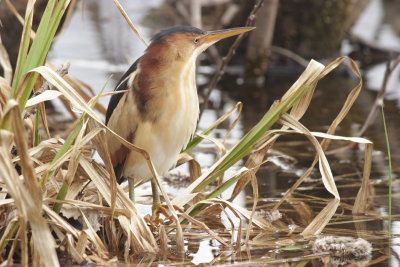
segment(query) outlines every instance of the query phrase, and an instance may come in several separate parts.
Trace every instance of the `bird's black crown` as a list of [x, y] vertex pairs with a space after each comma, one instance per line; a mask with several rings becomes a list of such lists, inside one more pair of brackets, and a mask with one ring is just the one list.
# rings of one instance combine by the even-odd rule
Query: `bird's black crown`
[[165, 37], [170, 36], [177, 33], [190, 33], [201, 34], [205, 34], [206, 32], [200, 29], [194, 27], [188, 26], [177, 26], [169, 28], [168, 28], [159, 32], [159, 33], [154, 36], [151, 40], [153, 42], [162, 42]]

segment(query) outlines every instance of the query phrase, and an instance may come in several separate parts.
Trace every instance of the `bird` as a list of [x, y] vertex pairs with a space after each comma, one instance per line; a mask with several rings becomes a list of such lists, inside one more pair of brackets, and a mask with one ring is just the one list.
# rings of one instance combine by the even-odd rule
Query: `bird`
[[[105, 124], [113, 131], [134, 145], [143, 149], [148, 153], [158, 174], [165, 175], [175, 164], [182, 149], [186, 147], [195, 132], [199, 115], [199, 103], [196, 84], [196, 58], [211, 45], [222, 39], [251, 31], [255, 27], [243, 27], [211, 31], [206, 31], [190, 26], [176, 26], [161, 31], [152, 38], [150, 43], [142, 56], [136, 60], [124, 74], [116, 86], [114, 91], [123, 91], [113, 95], [110, 99], [106, 113]], [[152, 175], [144, 157], [138, 152], [130, 150], [120, 143], [108, 130], [105, 138], [116, 177], [119, 183], [128, 179], [129, 197], [134, 203], [134, 187], [151, 179], [153, 201], [153, 211], [161, 204], [157, 187], [152, 179]]]

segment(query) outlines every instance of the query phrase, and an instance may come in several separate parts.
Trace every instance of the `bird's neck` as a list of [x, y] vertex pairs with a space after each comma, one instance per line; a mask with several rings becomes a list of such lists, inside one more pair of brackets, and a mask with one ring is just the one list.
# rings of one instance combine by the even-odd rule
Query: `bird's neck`
[[161, 116], [159, 112], [172, 109], [162, 108], [167, 106], [184, 107], [184, 111], [198, 113], [198, 101], [195, 75], [196, 61], [196, 57], [185, 60], [178, 58], [164, 57], [156, 53], [146, 53], [142, 58], [140, 62], [140, 67], [141, 71], [137, 81], [138, 99], [140, 104], [146, 109], [143, 113], [150, 117], [147, 119], [153, 120]]

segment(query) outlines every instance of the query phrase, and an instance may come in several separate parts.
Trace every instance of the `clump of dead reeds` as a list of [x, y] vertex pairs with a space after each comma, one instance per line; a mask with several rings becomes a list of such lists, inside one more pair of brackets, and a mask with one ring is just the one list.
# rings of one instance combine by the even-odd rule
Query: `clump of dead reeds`
[[[61, 74], [46, 64], [46, 56], [61, 19], [70, 1], [50, 0], [37, 32], [33, 33], [31, 27], [34, 1], [28, 1], [17, 67], [11, 76], [8, 68], [0, 79], [0, 155], [0, 236], [0, 260], [10, 264], [16, 259], [26, 266], [30, 263], [59, 266], [58, 255], [64, 254], [76, 263], [91, 262], [103, 264], [120, 260], [130, 261], [132, 255], [140, 253], [156, 254], [160, 249], [166, 252], [172, 242], [177, 252], [185, 250], [183, 240], [191, 227], [205, 232], [226, 247], [239, 249], [244, 234], [246, 243], [251, 237], [251, 228], [256, 227], [267, 232], [286, 231], [281, 222], [277, 225], [255, 214], [258, 197], [256, 175], [257, 170], [267, 160], [263, 157], [281, 135], [298, 134], [306, 136], [314, 147], [316, 152], [315, 159], [309, 169], [287, 192], [272, 210], [274, 215], [283, 204], [317, 164], [325, 188], [333, 195], [324, 208], [300, 233], [304, 236], [312, 236], [320, 233], [335, 213], [341, 200], [324, 152], [332, 139], [366, 144], [366, 154], [363, 183], [353, 209], [355, 213], [365, 212], [372, 144], [365, 139], [334, 136], [336, 128], [347, 114], [361, 89], [361, 76], [355, 63], [349, 58], [349, 67], [360, 80], [348, 97], [341, 110], [326, 133], [309, 132], [299, 121], [306, 111], [318, 82], [346, 59], [342, 57], [326, 66], [312, 60], [299, 78], [280, 100], [275, 103], [258, 123], [230, 150], [222, 153], [222, 157], [203, 173], [198, 169], [199, 164], [187, 154], [194, 147], [225, 119], [240, 108], [240, 104], [208, 129], [194, 138], [182, 155], [180, 163], [189, 162], [194, 181], [177, 196], [172, 199], [167, 195], [147, 153], [118, 136], [120, 142], [129, 148], [141, 152], [146, 159], [167, 205], [166, 216], [157, 221], [146, 221], [129, 199], [121, 186], [117, 185], [104, 140], [105, 126], [93, 109], [105, 111], [97, 102], [102, 93], [96, 96], [85, 93], [83, 83]], [[61, 96], [76, 118], [66, 138], [52, 137], [48, 127], [44, 102]], [[236, 232], [232, 231], [230, 238], [220, 236], [194, 216], [205, 210], [219, 212], [230, 210], [241, 222]], [[253, 184], [254, 204], [251, 211], [231, 202], [249, 181]], [[209, 193], [206, 189], [211, 182], [224, 175], [233, 165], [248, 155], [244, 166], [227, 177]], [[235, 188], [230, 199], [221, 199], [220, 194], [235, 184]], [[96, 149], [105, 164], [98, 163], [91, 157]], [[269, 129], [276, 123], [282, 124], [282, 128], [274, 130]], [[7, 57], [1, 57], [2, 66], [7, 66]], [[183, 232], [182, 224], [189, 224]], [[39, 130], [44, 127], [44, 134]]]
[[337, 236], [324, 236], [326, 237], [317, 238], [314, 243], [312, 248], [314, 253], [329, 252], [332, 258], [331, 262], [334, 264], [343, 265], [347, 263], [358, 263], [362, 262], [367, 263], [371, 259], [372, 247], [370, 243], [364, 239], [360, 238], [345, 237]]
[[369, 257], [372, 251], [372, 247], [369, 242], [361, 238], [356, 239], [351, 237], [329, 236], [325, 236], [315, 240], [313, 246], [313, 250], [316, 252], [326, 252], [326, 251], [330, 252], [333, 256], [342, 257], [364, 258]]

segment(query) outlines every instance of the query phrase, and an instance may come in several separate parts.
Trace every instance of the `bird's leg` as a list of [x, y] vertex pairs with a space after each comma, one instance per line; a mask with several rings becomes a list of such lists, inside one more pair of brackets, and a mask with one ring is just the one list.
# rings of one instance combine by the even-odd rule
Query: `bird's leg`
[[159, 192], [156, 182], [152, 179], [151, 181], [152, 193], [153, 197], [152, 214], [153, 219], [159, 218], [158, 217], [158, 215], [160, 211], [161, 207], [160, 195]]
[[134, 191], [135, 189], [134, 178], [130, 177], [128, 179], [129, 196], [129, 197], [134, 204], [135, 202], [135, 195]]

